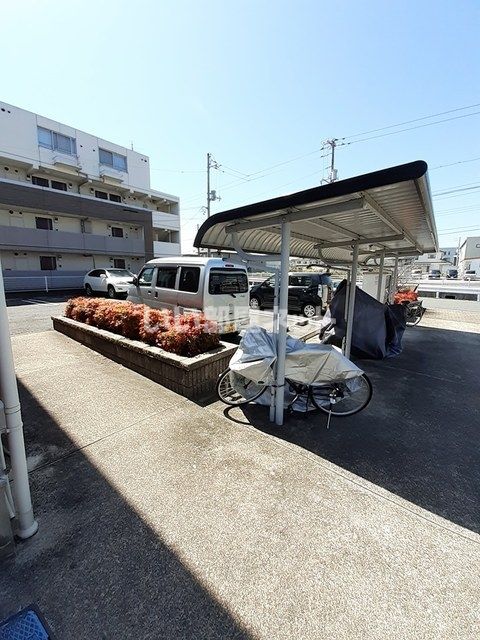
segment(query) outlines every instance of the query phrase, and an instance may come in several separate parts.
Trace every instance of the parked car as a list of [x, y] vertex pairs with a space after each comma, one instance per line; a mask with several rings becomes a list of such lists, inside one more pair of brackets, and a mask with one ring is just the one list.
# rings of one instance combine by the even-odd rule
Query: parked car
[[456, 269], [449, 269], [448, 271], [447, 269], [446, 278], [449, 279], [456, 279], [458, 276], [458, 270]]
[[[333, 284], [330, 275], [326, 274], [302, 272], [291, 272], [289, 275], [288, 298], [288, 312], [301, 313], [306, 317], [312, 317], [316, 314], [318, 309], [324, 308], [330, 301], [332, 296]], [[250, 306], [252, 309], [273, 308], [274, 300], [274, 278], [272, 277], [259, 284], [255, 285], [250, 289]]]
[[428, 279], [440, 279], [441, 277], [441, 271], [437, 269], [433, 269], [429, 271], [428, 275]]
[[414, 268], [416, 269], [412, 269], [411, 275], [415, 278], [421, 278], [423, 273], [423, 272], [421, 268]]
[[89, 296], [95, 293], [106, 293], [109, 298], [115, 298], [120, 295], [126, 297], [128, 289], [134, 278], [134, 274], [125, 269], [94, 269], [87, 273], [84, 278], [84, 286], [86, 294]]
[[468, 270], [464, 272], [464, 274], [463, 279], [467, 281], [473, 281], [477, 280], [477, 275], [475, 270]]
[[128, 300], [137, 303], [142, 303], [157, 309], [169, 309], [175, 312], [203, 312], [207, 319], [216, 321], [219, 334], [235, 334], [249, 325], [249, 306], [247, 269], [244, 265], [235, 263], [230, 260], [220, 258], [180, 257], [158, 258], [146, 263], [128, 290]]

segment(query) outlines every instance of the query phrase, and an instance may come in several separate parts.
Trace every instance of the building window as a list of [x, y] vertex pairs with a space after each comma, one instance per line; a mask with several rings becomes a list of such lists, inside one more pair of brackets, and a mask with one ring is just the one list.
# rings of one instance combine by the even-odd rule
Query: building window
[[102, 149], [99, 149], [99, 159], [101, 164], [108, 166], [120, 171], [127, 172], [127, 157], [113, 152]]
[[124, 236], [123, 228], [117, 227], [112, 227], [111, 230], [112, 234], [112, 237], [116, 237], [123, 238]]
[[53, 230], [53, 223], [51, 219], [49, 218], [41, 217], [37, 217], [35, 218], [36, 224], [36, 228], [39, 229], [49, 230]]
[[76, 143], [75, 139], [42, 127], [37, 127], [38, 141], [39, 146], [60, 152], [69, 155], [76, 155]]
[[51, 188], [54, 189], [58, 190], [67, 191], [67, 184], [63, 182], [52, 180], [51, 183]]
[[32, 176], [32, 184], [43, 187], [49, 187], [49, 180], [45, 178], [36, 176]]
[[120, 203], [122, 202], [121, 196], [117, 194], [107, 193], [107, 192], [95, 190], [95, 197], [100, 199], [107, 200]]
[[56, 258], [51, 256], [40, 256], [40, 269], [43, 270], [55, 270], [57, 269], [57, 265]]
[[114, 258], [113, 263], [114, 268], [121, 269], [125, 269], [126, 267], [125, 259], [122, 259]]

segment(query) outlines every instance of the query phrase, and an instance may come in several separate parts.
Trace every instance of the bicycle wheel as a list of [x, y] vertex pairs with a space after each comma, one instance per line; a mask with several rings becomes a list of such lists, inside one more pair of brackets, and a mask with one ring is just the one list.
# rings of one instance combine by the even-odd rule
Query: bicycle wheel
[[419, 312], [418, 314], [409, 316], [410, 315], [407, 315], [406, 320], [406, 326], [413, 327], [411, 326], [416, 326], [420, 321], [422, 317], [422, 316]]
[[363, 374], [349, 382], [349, 386], [344, 382], [325, 385], [311, 385], [310, 390], [311, 400], [315, 407], [326, 413], [341, 417], [353, 415], [364, 409], [369, 403], [371, 399], [373, 391], [371, 382], [366, 374]]
[[253, 381], [248, 379], [240, 374], [227, 368], [220, 376], [217, 382], [216, 391], [220, 400], [230, 406], [237, 406], [249, 403], [261, 396], [268, 387], [268, 385], [257, 384]]

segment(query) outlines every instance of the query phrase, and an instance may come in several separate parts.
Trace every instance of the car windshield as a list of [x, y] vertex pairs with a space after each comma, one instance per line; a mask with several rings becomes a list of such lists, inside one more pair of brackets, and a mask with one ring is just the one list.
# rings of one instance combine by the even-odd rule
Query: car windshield
[[248, 290], [248, 283], [247, 274], [243, 271], [235, 271], [224, 269], [212, 269], [210, 272], [209, 287], [209, 293], [214, 295], [225, 294], [246, 293]]
[[125, 269], [109, 269], [108, 272], [109, 274], [114, 276], [117, 277], [133, 277], [132, 273]]

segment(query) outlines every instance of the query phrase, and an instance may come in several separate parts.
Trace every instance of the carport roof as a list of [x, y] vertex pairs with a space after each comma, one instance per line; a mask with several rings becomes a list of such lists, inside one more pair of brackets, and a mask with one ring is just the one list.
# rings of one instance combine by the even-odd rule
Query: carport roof
[[410, 163], [389, 168], [219, 213], [206, 220], [199, 229], [194, 242], [195, 247], [234, 250], [232, 233], [236, 233], [240, 245], [243, 250], [255, 253], [279, 254], [281, 246], [281, 224], [285, 219], [291, 222], [290, 254], [294, 256], [347, 263], [351, 261], [351, 246], [354, 241], [360, 243], [359, 258], [362, 263], [384, 250], [387, 255], [414, 255], [438, 250], [438, 242], [426, 165], [423, 160]]

